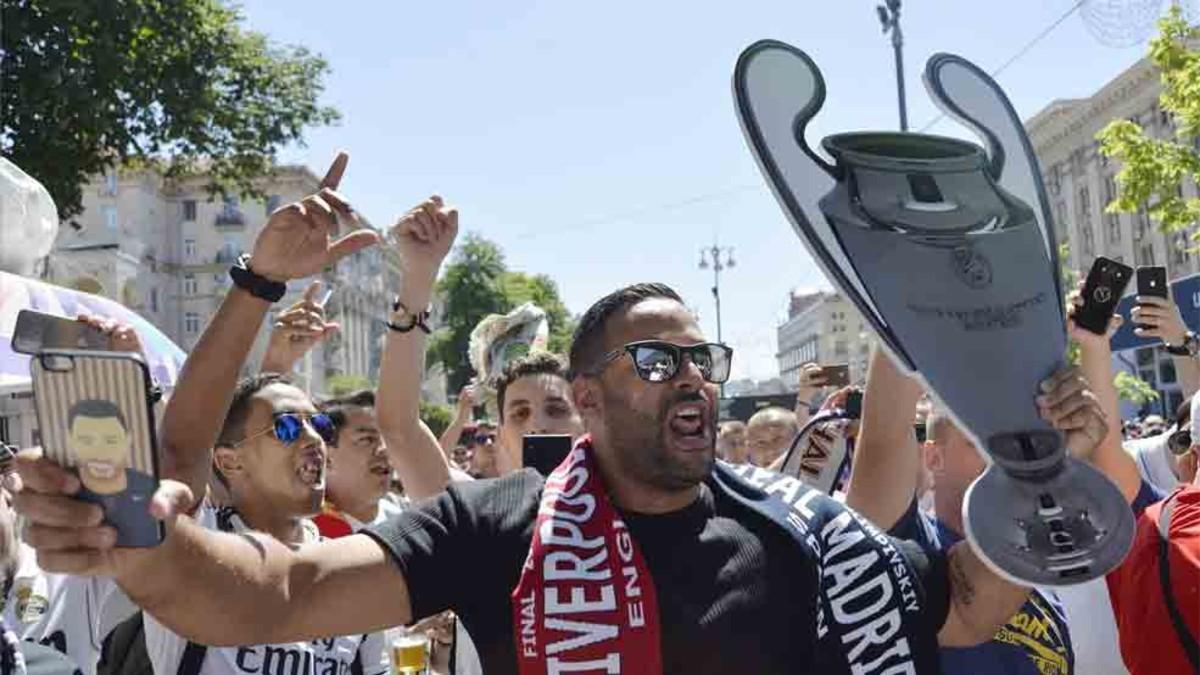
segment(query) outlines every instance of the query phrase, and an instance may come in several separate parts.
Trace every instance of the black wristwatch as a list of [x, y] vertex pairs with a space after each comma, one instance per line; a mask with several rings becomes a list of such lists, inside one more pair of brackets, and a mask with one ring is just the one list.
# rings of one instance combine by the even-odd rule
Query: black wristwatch
[[385, 325], [391, 330], [400, 333], [406, 333], [411, 332], [415, 328], [419, 328], [426, 334], [431, 334], [431, 330], [427, 323], [431, 313], [428, 308], [418, 312], [414, 312], [406, 307], [398, 297], [394, 301], [392, 307], [392, 313], [400, 313], [407, 316], [407, 322], [399, 323], [388, 321]]
[[1195, 333], [1189, 331], [1180, 345], [1171, 345], [1164, 343], [1164, 347], [1166, 352], [1174, 356], [1189, 356], [1196, 357], [1200, 351], [1200, 340]]
[[250, 254], [242, 254], [230, 269], [229, 274], [235, 285], [254, 296], [272, 303], [278, 302], [286, 293], [287, 288], [285, 283], [273, 281], [257, 274], [249, 268]]

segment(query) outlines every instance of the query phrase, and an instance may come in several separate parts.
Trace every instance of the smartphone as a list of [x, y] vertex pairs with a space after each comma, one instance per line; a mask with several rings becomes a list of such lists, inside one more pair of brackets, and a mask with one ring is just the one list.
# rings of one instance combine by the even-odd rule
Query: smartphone
[[1082, 294], [1084, 304], [1074, 315], [1075, 324], [1097, 335], [1105, 335], [1113, 312], [1134, 272], [1131, 267], [1104, 257], [1097, 257], [1088, 274]]
[[547, 476], [561, 464], [571, 450], [573, 445], [572, 437], [568, 435], [526, 435], [523, 439], [523, 466], [534, 468], [543, 476]]
[[821, 366], [821, 373], [824, 379], [825, 386], [837, 387], [837, 388], [849, 386], [850, 382], [850, 376], [849, 365], [845, 364], [839, 364], [835, 365]]
[[861, 419], [862, 414], [863, 394], [862, 390], [854, 389], [848, 395], [844, 406], [844, 410], [851, 419]]
[[[1138, 296], [1150, 296], [1166, 299], [1170, 296], [1167, 281], [1167, 272], [1165, 267], [1157, 266], [1137, 267], [1136, 275], [1137, 291]], [[1147, 328], [1141, 324], [1135, 324], [1135, 328]]]
[[116, 530], [118, 547], [147, 547], [159, 544], [163, 538], [162, 524], [147, 510], [159, 481], [158, 455], [150, 395], [151, 381], [148, 369], [139, 356], [127, 353], [71, 350], [42, 350], [30, 362], [35, 407], [45, 456], [75, 473], [82, 483], [78, 498], [102, 506], [106, 523]]
[[71, 349], [104, 350], [109, 348], [109, 337], [95, 328], [77, 320], [25, 309], [18, 312], [11, 343], [13, 351], [19, 353], [33, 355], [44, 349]]

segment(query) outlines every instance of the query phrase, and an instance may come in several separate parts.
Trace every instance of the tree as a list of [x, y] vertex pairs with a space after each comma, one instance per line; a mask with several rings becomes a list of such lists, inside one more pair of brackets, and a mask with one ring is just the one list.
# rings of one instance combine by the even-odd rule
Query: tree
[[170, 178], [202, 173], [210, 178], [209, 190], [262, 197], [253, 180], [271, 170], [277, 149], [291, 143], [301, 143], [305, 127], [336, 122], [338, 111], [318, 104], [327, 62], [303, 48], [273, 46], [264, 35], [242, 29], [239, 11], [219, 0], [109, 0], [102, 2], [58, 2], [51, 0], [7, 0], [0, 10], [0, 43], [4, 48], [0, 87], [0, 152], [46, 185], [64, 218], [80, 213], [82, 188], [88, 179], [116, 165], [154, 163]]
[[519, 272], [507, 272], [503, 280], [504, 294], [513, 308], [529, 301], [546, 311], [550, 332], [548, 344], [548, 350], [554, 353], [565, 354], [569, 349], [575, 323], [569, 311], [560, 297], [556, 283], [546, 274], [530, 275]]
[[445, 430], [451, 423], [453, 418], [453, 414], [448, 406], [429, 403], [421, 401], [419, 405], [419, 417], [426, 425], [436, 437], [440, 437]]
[[365, 389], [373, 390], [377, 387], [374, 382], [368, 378], [362, 376], [347, 374], [339, 374], [327, 378], [327, 385], [330, 397], [341, 397]]
[[474, 374], [469, 363], [468, 348], [470, 334], [480, 320], [490, 314], [503, 314], [527, 302], [532, 302], [546, 311], [550, 330], [548, 349], [556, 353], [567, 353], [575, 324], [559, 293], [556, 283], [547, 275], [508, 271], [501, 248], [477, 234], [469, 234], [457, 249], [451, 262], [447, 266], [437, 289], [445, 301], [445, 326], [434, 338], [430, 347], [428, 363], [442, 362], [446, 369], [450, 391], [457, 392]]
[[429, 352], [431, 358], [445, 365], [450, 391], [456, 392], [467, 383], [472, 374], [468, 356], [468, 348], [470, 333], [481, 319], [490, 314], [507, 312], [511, 305], [504, 293], [503, 282], [506, 270], [503, 254], [497, 245], [476, 234], [469, 234], [459, 246], [438, 285], [438, 290], [445, 301], [445, 325], [432, 342]]
[[1159, 107], [1172, 115], [1175, 125], [1175, 138], [1159, 139], [1151, 138], [1139, 124], [1125, 119], [1112, 121], [1097, 135], [1102, 153], [1123, 163], [1117, 175], [1118, 194], [1105, 210], [1111, 213], [1133, 213], [1144, 207], [1165, 233], [1190, 232], [1192, 240], [1200, 237], [1194, 226], [1200, 216], [1200, 199], [1183, 197], [1181, 188], [1184, 180], [1190, 178], [1195, 182], [1200, 176], [1200, 52], [1193, 47], [1200, 38], [1200, 29], [1188, 26], [1177, 3], [1159, 23], [1160, 32], [1150, 43], [1150, 58], [1160, 71], [1163, 90], [1159, 99]]

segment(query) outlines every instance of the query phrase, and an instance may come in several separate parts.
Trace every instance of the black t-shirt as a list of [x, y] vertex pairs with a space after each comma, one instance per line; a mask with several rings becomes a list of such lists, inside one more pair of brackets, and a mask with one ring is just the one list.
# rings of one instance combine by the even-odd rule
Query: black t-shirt
[[[845, 672], [845, 665], [836, 666], [816, 649], [818, 597], [810, 554], [777, 526], [753, 515], [729, 498], [702, 486], [701, 498], [684, 510], [664, 515], [621, 514], [642, 552], [657, 590], [664, 673], [711, 674], [830, 673]], [[450, 608], [458, 614], [477, 647], [484, 670], [489, 675], [517, 673], [510, 597], [528, 554], [544, 479], [530, 469], [500, 479], [454, 484], [446, 492], [381, 525], [364, 530], [390, 551], [406, 578], [414, 617], [426, 617]], [[924, 553], [913, 543], [897, 542], [922, 585], [928, 609], [928, 639], [935, 640], [947, 608], [945, 560], [936, 552]]]

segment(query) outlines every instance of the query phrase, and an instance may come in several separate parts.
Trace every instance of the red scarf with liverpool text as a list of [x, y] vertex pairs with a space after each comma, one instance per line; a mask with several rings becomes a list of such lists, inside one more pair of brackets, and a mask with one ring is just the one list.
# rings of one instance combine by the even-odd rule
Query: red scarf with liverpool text
[[584, 437], [545, 482], [530, 550], [518, 584], [511, 594], [518, 663], [520, 675], [550, 675], [556, 672], [657, 674], [663, 672], [657, 602], [653, 581], [637, 544], [609, 500], [593, 458], [590, 438]]

